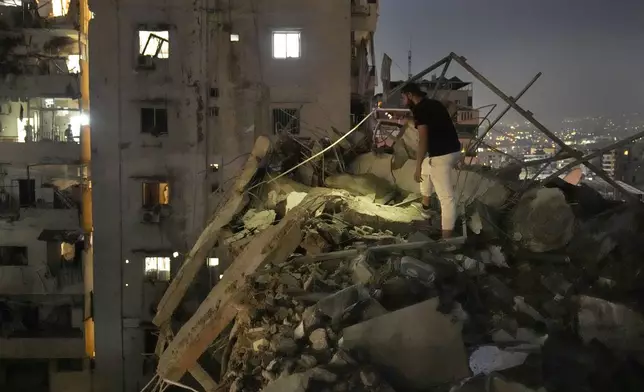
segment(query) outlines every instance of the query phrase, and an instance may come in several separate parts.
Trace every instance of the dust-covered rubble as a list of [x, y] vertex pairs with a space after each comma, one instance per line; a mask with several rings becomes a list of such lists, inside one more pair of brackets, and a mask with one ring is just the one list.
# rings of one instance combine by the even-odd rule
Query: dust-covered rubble
[[[260, 196], [236, 214], [219, 238], [218, 249], [235, 248], [229, 269], [221, 271], [226, 289], [210, 295], [198, 312], [202, 320], [219, 320], [219, 312], [234, 324], [213, 334], [205, 332], [210, 321], [187, 323], [176, 336], [189, 346], [206, 335], [217, 339], [204, 353], [222, 367], [208, 370], [223, 391], [238, 392], [374, 391], [539, 392], [644, 391], [644, 317], [642, 313], [644, 233], [642, 206], [604, 201], [590, 190], [559, 182], [527, 184], [507, 178], [495, 179], [492, 172], [466, 166], [461, 172], [461, 189], [470, 189], [470, 198], [462, 208], [463, 236], [443, 241], [436, 240], [437, 221], [423, 221], [418, 210], [408, 203], [409, 191], [385, 180], [373, 180], [379, 171], [353, 178], [351, 173], [331, 173], [326, 189], [310, 181], [303, 185], [297, 173], [272, 181], [279, 173], [263, 172], [253, 180]], [[467, 181], [484, 181], [491, 193], [475, 191], [476, 184]], [[313, 164], [313, 177], [322, 182], [326, 172]], [[313, 191], [323, 195], [319, 204], [309, 202]], [[367, 166], [369, 156], [359, 156], [355, 161]], [[284, 222], [298, 222], [291, 230]]]

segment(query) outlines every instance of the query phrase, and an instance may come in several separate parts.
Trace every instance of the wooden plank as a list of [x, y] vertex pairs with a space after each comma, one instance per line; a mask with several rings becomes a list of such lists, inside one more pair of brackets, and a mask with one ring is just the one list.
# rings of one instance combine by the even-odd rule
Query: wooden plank
[[222, 207], [215, 212], [214, 217], [199, 237], [160, 301], [157, 312], [153, 320], [154, 325], [160, 326], [169, 321], [173, 313], [180, 303], [199, 270], [206, 264], [206, 258], [218, 239], [222, 228], [232, 220], [234, 216], [241, 212], [246, 202], [245, 198], [246, 188], [263, 160], [270, 150], [271, 144], [270, 140], [264, 136], [259, 136], [256, 141], [250, 156], [235, 183], [227, 192]]
[[192, 367], [208, 347], [234, 319], [240, 309], [236, 297], [244, 284], [245, 278], [267, 263], [283, 263], [295, 250], [301, 241], [303, 226], [309, 216], [331, 198], [342, 193], [318, 188], [312, 190], [297, 207], [293, 209], [276, 225], [270, 227], [254, 238], [224, 273], [222, 280], [216, 285], [191, 318], [181, 329], [160, 358], [157, 372], [164, 378], [175, 381], [180, 379], [186, 371]]
[[215, 392], [219, 386], [212, 378], [203, 368], [200, 364], [195, 364], [189, 371], [192, 377], [201, 385], [205, 392]]

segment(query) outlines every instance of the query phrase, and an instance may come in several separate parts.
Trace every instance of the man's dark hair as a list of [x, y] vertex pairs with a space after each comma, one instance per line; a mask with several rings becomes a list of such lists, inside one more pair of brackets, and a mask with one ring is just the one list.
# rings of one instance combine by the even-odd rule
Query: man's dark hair
[[401, 93], [406, 94], [408, 93], [414, 96], [419, 97], [425, 97], [427, 94], [423, 91], [421, 89], [419, 85], [415, 83], [408, 83], [401, 89]]

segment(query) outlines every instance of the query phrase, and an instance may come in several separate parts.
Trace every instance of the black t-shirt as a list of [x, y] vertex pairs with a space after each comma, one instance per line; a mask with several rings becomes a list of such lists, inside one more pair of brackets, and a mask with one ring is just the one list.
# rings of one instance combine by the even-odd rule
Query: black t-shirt
[[423, 125], [427, 126], [428, 130], [428, 155], [432, 157], [444, 155], [460, 151], [461, 146], [456, 129], [447, 109], [440, 101], [427, 98], [423, 98], [412, 110], [416, 127]]

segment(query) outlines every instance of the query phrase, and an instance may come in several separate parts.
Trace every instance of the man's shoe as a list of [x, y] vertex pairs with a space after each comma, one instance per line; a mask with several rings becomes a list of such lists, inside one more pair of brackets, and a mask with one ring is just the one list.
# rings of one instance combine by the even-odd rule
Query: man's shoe
[[420, 212], [422, 217], [425, 219], [430, 219], [431, 217], [431, 208], [425, 206], [421, 204], [423, 203], [414, 203], [413, 206]]

